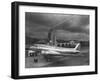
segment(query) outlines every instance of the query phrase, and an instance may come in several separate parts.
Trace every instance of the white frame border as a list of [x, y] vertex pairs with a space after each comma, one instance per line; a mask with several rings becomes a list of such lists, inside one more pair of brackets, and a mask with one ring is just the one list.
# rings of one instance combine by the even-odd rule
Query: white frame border
[[[19, 6], [19, 74], [20, 76], [27, 75], [33, 75], [48, 74], [67, 73], [85, 72], [91, 71], [95, 71], [95, 38], [94, 40], [95, 36], [95, 10], [82, 9], [68, 8], [63, 8], [49, 7], [33, 6], [21, 6], [23, 5]], [[25, 12], [37, 12], [41, 13], [39, 12], [44, 13], [57, 13], [66, 14], [70, 14], [74, 13], [75, 14], [90, 15], [90, 28], [91, 26], [90, 31], [90, 65], [82, 66], [74, 66], [60, 67], [44, 68], [36, 68], [26, 69], [25, 66]]]

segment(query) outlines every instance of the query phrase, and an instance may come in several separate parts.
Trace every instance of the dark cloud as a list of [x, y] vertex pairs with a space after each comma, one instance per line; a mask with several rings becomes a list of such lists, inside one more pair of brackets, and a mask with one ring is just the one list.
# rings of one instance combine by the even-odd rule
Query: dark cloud
[[56, 33], [57, 38], [60, 39], [73, 40], [84, 40], [82, 39], [87, 40], [89, 39], [89, 35], [88, 35], [84, 33], [80, 33], [76, 32], [78, 33], [73, 33], [68, 31], [62, 30], [57, 30]]
[[64, 33], [61, 33], [61, 31], [58, 33], [58, 37], [61, 38], [65, 37], [63, 38], [67, 39], [65, 38], [73, 38], [82, 39], [89, 40], [89, 16], [87, 15], [82, 15], [66, 14], [59, 14], [43, 13], [36, 13], [26, 12], [25, 17], [25, 25], [26, 29], [25, 32], [26, 30], [26, 35], [32, 37], [42, 38], [46, 38], [48, 35], [49, 30], [51, 29], [60, 30], [65, 30], [63, 31], [62, 32]]

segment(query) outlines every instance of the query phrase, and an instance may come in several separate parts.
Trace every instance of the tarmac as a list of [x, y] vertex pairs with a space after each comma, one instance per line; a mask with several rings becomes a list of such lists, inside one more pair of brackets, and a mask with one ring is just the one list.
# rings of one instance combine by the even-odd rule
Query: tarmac
[[[36, 68], [45, 67], [49, 67], [64, 66], [72, 66], [85, 65], [89, 65], [89, 52], [85, 50], [86, 51], [83, 51], [79, 54], [66, 54], [66, 56], [50, 56], [40, 55], [37, 57], [26, 57], [25, 60], [25, 68]], [[37, 61], [34, 60], [37, 59]]]

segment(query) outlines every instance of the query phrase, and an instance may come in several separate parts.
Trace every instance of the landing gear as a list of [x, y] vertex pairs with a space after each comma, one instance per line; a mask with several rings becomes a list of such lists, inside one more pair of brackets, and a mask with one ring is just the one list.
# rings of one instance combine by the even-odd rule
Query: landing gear
[[44, 59], [45, 58], [47, 62], [50, 62], [51, 60], [50, 56], [46, 55], [44, 55]]

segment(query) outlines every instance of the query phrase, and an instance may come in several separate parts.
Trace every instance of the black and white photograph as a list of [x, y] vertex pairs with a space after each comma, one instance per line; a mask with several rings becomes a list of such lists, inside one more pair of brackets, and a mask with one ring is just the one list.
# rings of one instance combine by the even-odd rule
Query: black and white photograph
[[11, 73], [12, 78], [16, 79], [27, 78], [37, 78], [46, 77], [65, 76], [78, 75], [93, 74], [97, 74], [97, 7], [92, 6], [70, 5], [52, 4], [40, 3], [14, 2], [12, 4], [12, 58], [11, 62], [12, 66]]
[[84, 15], [78, 14], [80, 15], [72, 14], [66, 14], [48, 13], [41, 13], [25, 12], [25, 57], [25, 68], [31, 68], [46, 67], [50, 67], [67, 66], [78, 66], [89, 65], [89, 31], [90, 27], [89, 20], [89, 15]]

